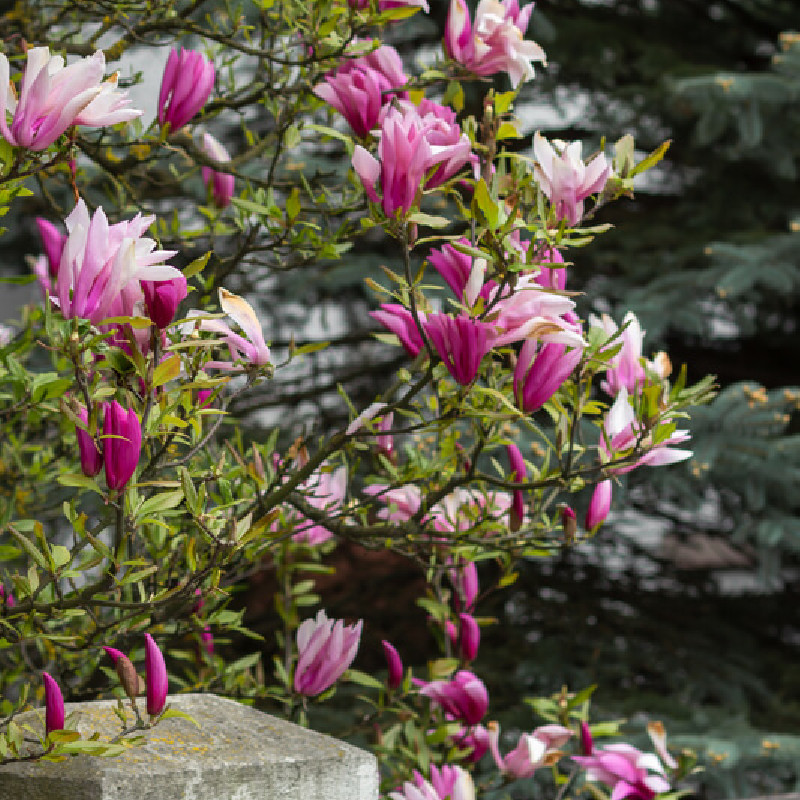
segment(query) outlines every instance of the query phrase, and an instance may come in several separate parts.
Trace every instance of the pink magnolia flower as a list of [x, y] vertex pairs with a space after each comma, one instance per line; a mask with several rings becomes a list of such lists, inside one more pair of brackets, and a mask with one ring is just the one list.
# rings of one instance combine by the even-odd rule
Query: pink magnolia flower
[[67, 237], [58, 230], [55, 225], [42, 218], [37, 218], [36, 222], [46, 255], [38, 258], [34, 263], [33, 269], [46, 295], [49, 299], [52, 289], [52, 281], [56, 278], [65, 242]]
[[65, 710], [63, 697], [60, 689], [56, 681], [46, 672], [42, 673], [45, 690], [45, 732], [48, 736], [51, 732], [64, 729], [65, 720]]
[[586, 165], [581, 157], [582, 142], [576, 141], [568, 144], [555, 140], [555, 147], [537, 132], [534, 138], [533, 148], [536, 159], [535, 172], [540, 187], [553, 206], [558, 220], [565, 219], [568, 225], [574, 226], [580, 223], [584, 212], [584, 201], [591, 195], [601, 191], [611, 174], [611, 167], [602, 152]]
[[334, 684], [351, 664], [356, 656], [361, 635], [362, 621], [352, 626], [345, 626], [342, 620], [329, 620], [323, 610], [319, 610], [316, 619], [307, 619], [298, 627], [297, 636], [298, 659], [294, 676], [294, 688], [296, 692], [309, 696], [318, 695]]
[[[211, 186], [212, 195], [214, 203], [218, 208], [225, 208], [230, 204], [234, 191], [235, 180], [233, 175], [223, 172], [213, 170], [209, 167], [203, 166], [201, 172], [205, 187]], [[203, 133], [203, 151], [210, 157], [219, 162], [230, 162], [230, 155], [222, 144], [209, 133]]]
[[102, 442], [106, 481], [109, 489], [118, 491], [124, 488], [134, 473], [138, 464], [141, 448], [141, 425], [134, 409], [125, 411], [115, 399], [111, 404], [103, 404], [103, 429]]
[[395, 690], [402, 684], [403, 678], [403, 664], [398, 652], [392, 644], [383, 639], [382, 645], [387, 663], [388, 669], [387, 685], [389, 689]]
[[375, 496], [386, 505], [386, 508], [379, 510], [377, 514], [378, 518], [391, 522], [402, 522], [411, 519], [419, 510], [421, 503], [421, 488], [415, 484], [404, 485], [390, 489], [384, 484], [371, 484], [364, 489], [365, 494]]
[[[127, 108], [127, 94], [115, 91], [116, 75], [104, 82], [105, 60], [103, 52], [99, 51], [66, 67], [62, 56], [50, 55], [49, 47], [35, 47], [28, 50], [18, 100], [10, 82], [10, 69], [7, 57], [0, 52], [0, 132], [9, 144], [37, 151], [44, 150], [55, 141], [72, 125], [99, 127], [129, 120], [141, 115], [142, 111]], [[6, 110], [14, 115], [9, 129], [6, 119]]]
[[[332, 471], [321, 471], [316, 473], [298, 488], [304, 492], [304, 498], [307, 503], [316, 509], [330, 513], [339, 509], [343, 503], [347, 487], [347, 466], [341, 466]], [[320, 545], [329, 539], [334, 535], [327, 528], [301, 516], [297, 524], [298, 531], [292, 537], [295, 542], [302, 542], [312, 546]]]
[[[506, 448], [511, 470], [511, 474], [508, 479], [520, 483], [524, 483], [527, 476], [527, 471], [523, 457], [517, 445], [510, 443]], [[512, 492], [511, 525], [512, 529], [518, 530], [524, 517], [524, 496], [522, 490], [515, 490]]]
[[91, 218], [82, 198], [66, 220], [68, 234], [63, 247], [51, 297], [65, 318], [82, 317], [97, 325], [121, 308], [122, 294], [127, 291], [141, 298], [140, 280], [170, 280], [181, 277], [181, 273], [173, 267], [160, 263], [171, 257], [176, 252], [155, 250], [156, 242], [142, 236], [156, 218], [138, 215], [132, 219], [109, 225], [103, 209], [99, 207]]
[[506, 288], [497, 300], [498, 289], [490, 292], [487, 299], [492, 311], [488, 318], [494, 327], [496, 334], [494, 346], [502, 346], [529, 338], [583, 349], [585, 345], [581, 327], [573, 313], [575, 303], [569, 298], [544, 289], [537, 283], [536, 276], [525, 275], [518, 278], [513, 290]]
[[566, 267], [556, 267], [552, 264], [564, 264], [564, 259], [559, 250], [555, 248], [548, 248], [542, 254], [540, 258], [537, 258], [536, 263], [541, 265], [539, 273], [535, 276], [535, 280], [540, 286], [556, 291], [563, 292], [566, 287], [566, 283], [567, 271]]
[[611, 800], [621, 800], [628, 797], [637, 798], [641, 800], [653, 800], [657, 794], [669, 791], [670, 785], [664, 776], [664, 768], [656, 755], [651, 753], [645, 754], [627, 743], [608, 745], [604, 748], [594, 750], [592, 754], [587, 756], [573, 756], [572, 759], [586, 769], [586, 779], [591, 782], [598, 782], [604, 784], [612, 790]]
[[666, 745], [666, 732], [663, 724], [658, 721], [652, 721], [647, 724], [647, 732], [663, 764], [670, 769], [676, 769], [679, 765], [674, 758], [668, 751]]
[[165, 67], [158, 99], [158, 120], [162, 126], [169, 122], [172, 131], [176, 131], [188, 123], [204, 106], [213, 89], [215, 78], [215, 67], [198, 51], [172, 48]]
[[499, 745], [500, 726], [493, 722], [488, 724], [490, 748], [498, 769], [516, 779], [528, 778], [533, 776], [536, 770], [544, 766], [551, 766], [558, 761], [562, 754], [559, 749], [566, 743], [573, 734], [571, 729], [555, 724], [541, 726], [530, 733], [524, 733], [520, 736], [517, 746], [504, 757], [500, 754]]
[[[470, 774], [461, 767], [444, 764], [440, 767], [430, 764], [430, 783], [439, 798], [443, 800], [474, 800], [475, 796], [474, 785]], [[414, 776], [415, 783], [420, 787], [425, 782], [419, 772], [415, 771]]]
[[607, 479], [600, 482], [595, 486], [585, 520], [584, 525], [587, 531], [593, 531], [604, 522], [608, 515], [611, 505], [613, 488], [611, 479]]
[[490, 734], [484, 726], [480, 725], [469, 726], [462, 728], [460, 732], [451, 738], [452, 743], [458, 748], [469, 751], [464, 760], [470, 763], [476, 763], [480, 761], [488, 750], [490, 745]]
[[608, 339], [615, 339], [609, 347], [621, 346], [619, 350], [609, 361], [604, 380], [600, 387], [609, 395], [616, 396], [623, 385], [630, 395], [637, 394], [648, 382], [648, 370], [657, 378], [667, 378], [671, 370], [671, 364], [666, 354], [662, 352], [657, 354], [653, 360], [643, 359], [642, 352], [645, 333], [633, 312], [628, 312], [624, 318], [621, 332], [612, 319], [606, 313], [599, 318], [591, 314], [589, 321], [590, 327], [601, 329]]
[[164, 281], [141, 281], [141, 287], [147, 312], [153, 323], [160, 329], [166, 328], [172, 321], [181, 302], [187, 296], [188, 290], [186, 279], [182, 274], [172, 280]]
[[485, 685], [476, 675], [466, 670], [459, 670], [451, 681], [440, 680], [427, 683], [420, 689], [420, 693], [442, 708], [445, 713], [469, 725], [474, 725], [480, 722], [488, 708], [488, 695]]
[[15, 598], [11, 592], [7, 592], [0, 583], [0, 606], [5, 605], [6, 608], [13, 608], [16, 604]]
[[576, 368], [582, 357], [582, 348], [567, 349], [566, 345], [550, 343], [541, 344], [534, 339], [526, 339], [523, 344], [515, 366], [513, 387], [517, 404], [522, 411], [530, 413], [539, 409], [554, 395]]
[[223, 362], [213, 361], [206, 364], [206, 368], [235, 369], [235, 362], [244, 361], [249, 365], [262, 366], [271, 363], [271, 353], [264, 339], [262, 327], [251, 305], [242, 298], [220, 287], [218, 293], [220, 305], [223, 311], [237, 323], [246, 334], [247, 338], [233, 332], [229, 326], [220, 320], [202, 320], [200, 324], [201, 330], [218, 333], [224, 336], [228, 344], [233, 361]]
[[476, 562], [468, 561], [459, 563], [448, 568], [448, 577], [455, 590], [454, 603], [457, 610], [463, 609], [467, 611], [472, 609], [479, 593], [479, 586]]
[[401, 90], [408, 80], [403, 70], [402, 60], [396, 49], [388, 45], [384, 45], [367, 55], [347, 61], [339, 69], [325, 77], [325, 82], [314, 87], [314, 93], [341, 113], [359, 138], [364, 139], [377, 126], [382, 109], [394, 97], [404, 97], [408, 94]]
[[[98, 474], [103, 466], [103, 459], [101, 451], [97, 447], [95, 440], [88, 431], [80, 428], [76, 428], [76, 435], [79, 451], [82, 473], [88, 477], [92, 477]], [[82, 422], [88, 426], [88, 414], [85, 408], [81, 407], [78, 414]]]
[[[470, 143], [466, 134], [461, 134], [454, 140], [455, 127], [443, 119], [439, 125], [434, 123], [428, 111], [425, 118], [410, 104], [389, 106], [382, 118], [377, 159], [361, 146], [356, 146], [352, 160], [352, 164], [362, 183], [369, 198], [376, 203], [380, 203], [387, 217], [404, 216], [417, 204], [419, 192], [426, 186], [438, 185], [450, 177], [467, 162], [470, 152]], [[380, 183], [380, 194], [376, 190], [375, 185]], [[428, 173], [435, 168], [433, 175]]]
[[163, 710], [166, 703], [168, 691], [168, 676], [163, 655], [150, 634], [145, 632], [145, 664], [146, 706], [147, 712], [151, 717], [159, 715]]
[[415, 770], [413, 782], [409, 781], [404, 783], [401, 791], [390, 792], [388, 797], [392, 800], [475, 800], [475, 788], [470, 774], [458, 766], [443, 765], [440, 769], [431, 764], [431, 776], [430, 781], [424, 779], [420, 773]]
[[477, 74], [486, 76], [502, 72], [508, 73], [513, 87], [534, 77], [532, 62], [546, 63], [545, 53], [537, 43], [523, 38], [534, 6], [530, 4], [520, 11], [518, 0], [480, 0], [476, 10], [474, 28], [470, 21], [466, 0], [451, 0], [445, 31], [444, 45], [449, 56]]
[[492, 343], [491, 325], [462, 315], [455, 317], [445, 314], [430, 314], [423, 324], [424, 330], [436, 349], [439, 356], [454, 379], [462, 385], [468, 385], [474, 381], [484, 355], [491, 349]]
[[[381, 310], [370, 312], [370, 316], [375, 319], [391, 332], [395, 334], [406, 351], [412, 358], [416, 358], [423, 347], [423, 339], [416, 325], [411, 311], [399, 304], [393, 303], [381, 304]], [[424, 322], [425, 316], [420, 314], [420, 322]]]
[[462, 132], [457, 120], [456, 112], [448, 106], [444, 106], [424, 97], [418, 106], [408, 100], [396, 100], [382, 109], [380, 123], [394, 109], [419, 120], [426, 140], [431, 147], [436, 167], [435, 171], [427, 177], [424, 188], [435, 188], [445, 183], [463, 167], [471, 155], [471, 146], [468, 136]]
[[481, 635], [479, 626], [477, 621], [472, 615], [462, 612], [459, 616], [459, 631], [458, 635], [459, 649], [462, 658], [467, 661], [473, 661], [477, 656], [479, 648]]
[[[691, 457], [693, 451], [672, 447], [691, 439], [688, 430], [676, 430], [665, 440], [654, 446], [649, 432], [642, 436], [644, 425], [637, 420], [626, 388], [622, 386], [614, 403], [607, 413], [604, 422], [606, 436], [600, 443], [600, 450], [608, 459], [626, 454], [639, 442], [648, 451], [633, 464], [612, 469], [615, 474], [623, 474], [643, 465], [654, 467], [675, 463]], [[610, 442], [610, 452], [606, 444], [605, 438]]]

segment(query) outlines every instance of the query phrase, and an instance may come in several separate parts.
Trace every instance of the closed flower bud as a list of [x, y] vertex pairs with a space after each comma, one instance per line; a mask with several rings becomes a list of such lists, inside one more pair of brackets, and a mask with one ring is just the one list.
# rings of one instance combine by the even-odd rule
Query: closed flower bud
[[[94, 439], [88, 432], [80, 428], [76, 428], [76, 435], [79, 451], [82, 473], [88, 477], [92, 477], [98, 474], [102, 468], [103, 464], [103, 460], [102, 455], [96, 444]], [[79, 412], [79, 416], [84, 424], [88, 424], [88, 414], [85, 408], [80, 408]]]
[[402, 684], [403, 678], [403, 666], [402, 661], [395, 647], [383, 639], [382, 644], [388, 667], [388, 673], [387, 684], [388, 688], [393, 690], [398, 688]]
[[126, 694], [131, 700], [135, 700], [139, 693], [140, 682], [139, 677], [132, 663], [125, 654], [115, 648], [104, 646], [103, 649], [111, 658], [114, 663], [116, 672], [119, 678], [121, 684]]
[[603, 523], [607, 517], [610, 510], [612, 498], [612, 482], [609, 478], [597, 484], [593, 492], [585, 520], [585, 527], [587, 531], [593, 531]]
[[463, 613], [459, 615], [460, 624], [459, 639], [461, 657], [467, 661], [471, 661], [476, 658], [480, 642], [480, 629], [473, 615]]
[[113, 490], [121, 490], [129, 481], [137, 467], [141, 448], [141, 426], [135, 411], [131, 409], [126, 412], [116, 400], [109, 404], [104, 404], [103, 443], [103, 453], [107, 486]]
[[187, 295], [187, 282], [185, 277], [182, 275], [171, 280], [159, 281], [141, 281], [141, 286], [144, 296], [145, 307], [152, 322], [160, 329], [166, 328], [172, 321], [181, 302]]
[[[204, 165], [201, 169], [202, 178], [206, 186], [210, 185], [214, 204], [219, 208], [225, 208], [230, 204], [234, 191], [235, 182], [234, 175], [214, 170]], [[220, 142], [206, 132], [203, 137], [203, 151], [212, 158], [220, 162], [230, 162], [230, 155]]]
[[561, 519], [566, 542], [570, 543], [574, 541], [577, 529], [577, 524], [575, 512], [569, 505], [563, 505], [561, 508]]
[[47, 736], [53, 731], [61, 730], [64, 728], [65, 716], [65, 711], [63, 697], [60, 689], [57, 683], [48, 673], [44, 672], [43, 677], [45, 689], [45, 731]]
[[150, 634], [146, 632], [145, 636], [146, 710], [151, 717], [160, 714], [165, 707], [168, 691], [168, 677], [165, 662], [161, 652]]

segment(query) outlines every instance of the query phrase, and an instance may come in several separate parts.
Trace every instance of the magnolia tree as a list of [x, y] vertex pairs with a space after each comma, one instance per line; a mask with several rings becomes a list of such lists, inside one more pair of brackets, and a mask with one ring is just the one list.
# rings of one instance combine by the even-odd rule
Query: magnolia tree
[[[473, 15], [462, 0], [449, 7], [442, 50], [420, 70], [388, 43], [428, 10], [424, 0], [210, 3], [197, 1], [20, 5], [0, 21], [5, 48], [0, 57], [0, 198], [5, 210], [36, 212], [42, 252], [30, 262], [42, 296], [5, 335], [0, 355], [1, 438], [0, 760], [57, 760], [79, 752], [114, 755], [140, 741], [135, 735], [170, 714], [167, 691], [208, 689], [276, 709], [300, 723], [344, 681], [359, 683], [364, 711], [341, 726], [362, 728], [381, 760], [385, 792], [396, 800], [464, 800], [477, 792], [472, 773], [485, 755], [478, 792], [549, 772], [553, 797], [588, 783], [615, 799], [666, 794], [691, 767], [690, 755], [670, 756], [662, 726], [651, 723], [652, 754], [621, 741], [599, 745], [598, 736], [618, 735], [617, 725], [589, 719], [590, 688], [530, 700], [541, 722], [507, 740], [493, 721], [480, 669], [481, 605], [489, 563], [500, 588], [513, 583], [516, 559], [549, 556], [592, 537], [608, 515], [617, 475], [686, 459], [688, 434], [678, 426], [691, 406], [710, 398], [711, 380], [689, 388], [663, 353], [648, 358], [637, 319], [580, 319], [569, 286], [570, 256], [606, 228], [594, 220], [599, 207], [633, 191], [634, 177], [660, 160], [665, 146], [636, 164], [631, 137], [585, 156], [580, 142], [549, 141], [537, 132], [530, 151], [520, 147], [513, 103], [545, 52], [525, 35], [533, 5], [481, 0]], [[442, 649], [422, 673], [403, 668], [404, 641], [383, 642], [388, 671], [373, 675], [356, 669], [363, 622], [329, 619], [314, 583], [342, 539], [405, 555], [419, 565], [429, 586], [421, 602]], [[350, 248], [382, 246], [385, 280], [367, 279], [374, 356], [394, 366], [389, 381], [373, 376], [369, 401], [354, 400], [325, 341], [278, 340], [267, 322], [287, 287], [315, 283], [333, 259], [347, 260]], [[271, 664], [231, 601], [233, 590], [258, 569], [274, 571], [278, 654]], [[310, 361], [338, 383], [349, 422], [338, 427], [293, 415], [298, 400], [285, 392]], [[111, 741], [81, 738], [64, 717], [63, 697], [119, 696], [120, 734]], [[149, 121], [128, 95], [132, 85], [159, 86], [156, 116]], [[44, 733], [17, 721], [17, 714], [44, 698]], [[462, 114], [468, 80], [484, 93], [479, 117]], [[109, 73], [111, 62], [145, 65], [132, 79]], [[240, 657], [226, 663], [224, 644], [235, 634]], [[137, 703], [142, 663], [146, 672], [144, 714]]]

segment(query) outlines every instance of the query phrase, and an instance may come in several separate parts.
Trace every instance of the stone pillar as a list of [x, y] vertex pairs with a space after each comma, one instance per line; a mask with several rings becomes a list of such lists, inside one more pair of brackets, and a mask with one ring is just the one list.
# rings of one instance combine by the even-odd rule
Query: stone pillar
[[[200, 728], [181, 718], [169, 718], [144, 734], [147, 744], [132, 748], [119, 757], [106, 758], [79, 755], [59, 763], [38, 762], [14, 763], [0, 767], [0, 800], [378, 800], [378, 772], [376, 759], [369, 753], [335, 739], [270, 716], [236, 702], [212, 695], [188, 694], [168, 698], [172, 707], [194, 717]], [[102, 739], [112, 739], [122, 727], [113, 711], [116, 701], [67, 704], [67, 714], [78, 712], [75, 727], [84, 734], [99, 730]], [[41, 731], [43, 712], [29, 712], [17, 717], [17, 722]]]

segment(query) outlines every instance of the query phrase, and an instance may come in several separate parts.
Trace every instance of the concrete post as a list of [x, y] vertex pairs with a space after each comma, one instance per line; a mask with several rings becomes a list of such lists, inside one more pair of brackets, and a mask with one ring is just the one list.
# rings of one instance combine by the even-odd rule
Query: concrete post
[[[34, 762], [10, 764], [0, 767], [0, 800], [378, 800], [378, 769], [374, 756], [350, 745], [214, 695], [187, 694], [168, 698], [171, 706], [192, 716], [200, 725], [199, 729], [184, 719], [170, 718], [144, 734], [148, 742], [114, 758], [74, 756], [61, 763]], [[66, 713], [79, 712], [76, 726], [84, 735], [97, 729], [106, 740], [120, 732], [120, 722], [113, 712], [114, 701], [68, 704]], [[41, 731], [43, 713], [30, 712], [16, 720]]]

